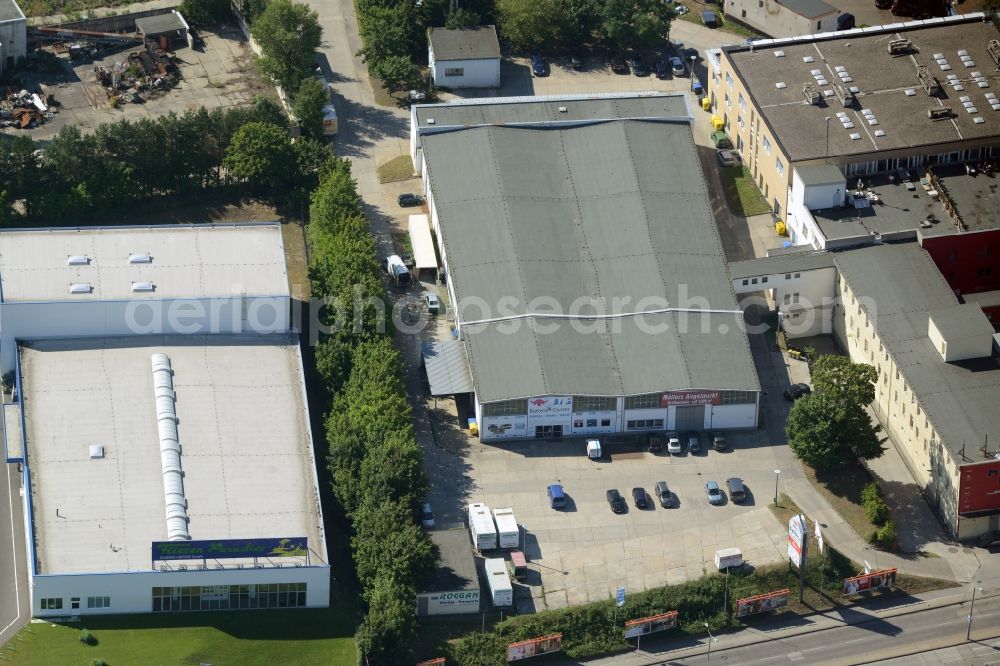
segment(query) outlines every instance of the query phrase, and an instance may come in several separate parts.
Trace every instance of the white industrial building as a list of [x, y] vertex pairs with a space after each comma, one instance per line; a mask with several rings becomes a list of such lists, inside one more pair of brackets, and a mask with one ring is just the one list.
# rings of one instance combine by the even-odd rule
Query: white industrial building
[[16, 64], [21, 58], [25, 58], [27, 54], [26, 18], [15, 0], [0, 0], [0, 76], [6, 75], [13, 71]]
[[635, 93], [476, 100], [414, 107], [411, 137], [416, 170], [422, 173], [432, 228], [436, 235], [459, 340], [427, 347], [424, 359], [433, 395], [470, 393], [481, 439], [541, 438], [665, 430], [752, 429], [758, 425], [759, 386], [739, 307], [736, 303], [691, 132], [691, 113], [683, 94]]
[[801, 36], [836, 31], [839, 10], [822, 0], [726, 0], [725, 7], [727, 18], [734, 18], [748, 25], [765, 35], [776, 38]]
[[435, 86], [447, 88], [491, 88], [500, 86], [500, 65], [501, 55], [496, 29], [493, 25], [459, 29], [433, 28], [428, 29], [428, 61]]
[[[14, 370], [12, 401], [3, 406], [5, 459], [21, 464], [32, 615], [58, 617], [89, 614], [328, 606], [330, 576], [298, 338], [288, 325], [288, 285], [278, 224], [0, 232], [3, 352]], [[163, 318], [151, 329], [133, 330], [135, 310]], [[254, 329], [255, 308], [268, 324]], [[38, 321], [21, 308], [37, 307]], [[90, 285], [87, 292], [71, 290], [77, 283]], [[134, 289], [135, 283], [152, 283], [153, 289]], [[82, 302], [62, 301], [80, 295]]]

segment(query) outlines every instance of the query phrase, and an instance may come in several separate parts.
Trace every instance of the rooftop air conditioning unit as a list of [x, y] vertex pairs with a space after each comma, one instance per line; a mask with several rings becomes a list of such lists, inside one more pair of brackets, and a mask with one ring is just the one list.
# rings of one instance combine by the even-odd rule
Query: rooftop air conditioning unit
[[917, 78], [929, 96], [937, 96], [941, 91], [940, 84], [936, 77], [930, 74], [928, 66], [924, 65], [917, 65]]
[[1000, 40], [993, 39], [988, 43], [987, 50], [994, 62], [995, 66], [1000, 67]]
[[947, 119], [953, 117], [953, 111], [951, 107], [936, 107], [934, 108], [929, 108], [927, 112], [928, 118], [933, 120]]
[[806, 103], [812, 105], [819, 105], [822, 98], [822, 96], [812, 83], [806, 82], [808, 83], [803, 84], [802, 90]]
[[834, 81], [832, 85], [835, 95], [843, 108], [847, 108], [853, 106], [855, 99], [853, 94], [847, 90], [838, 82]]
[[901, 55], [909, 53], [913, 50], [913, 43], [908, 39], [903, 38], [901, 39], [893, 39], [888, 42], [887, 50], [890, 55]]

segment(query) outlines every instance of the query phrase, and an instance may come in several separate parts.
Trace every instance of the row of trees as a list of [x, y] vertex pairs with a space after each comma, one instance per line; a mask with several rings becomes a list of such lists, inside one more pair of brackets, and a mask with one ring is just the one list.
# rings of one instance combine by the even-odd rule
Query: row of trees
[[407, 663], [416, 632], [416, 589], [432, 575], [439, 554], [416, 518], [429, 485], [422, 468], [422, 452], [415, 438], [405, 391], [402, 358], [393, 345], [391, 325], [379, 316], [387, 306], [373, 236], [368, 232], [348, 162], [334, 158], [322, 168], [319, 186], [313, 194], [307, 235], [310, 249], [310, 273], [314, 294], [349, 315], [317, 348], [317, 370], [332, 396], [332, 406], [325, 423], [334, 493], [353, 527], [352, 548], [356, 572], [367, 611], [356, 632], [359, 648], [369, 664]]
[[123, 121], [100, 125], [93, 133], [84, 135], [76, 126], [66, 126], [44, 147], [23, 134], [12, 140], [0, 140], [0, 225], [74, 224], [95, 214], [119, 212], [145, 201], [172, 195], [185, 195], [220, 187], [245, 186], [251, 193], [285, 205], [305, 196], [318, 183], [318, 168], [331, 154], [328, 148], [312, 140], [298, 140], [294, 145], [287, 139], [287, 121], [280, 108], [262, 97], [253, 107], [208, 111], [204, 109], [137, 121]]
[[670, 25], [676, 14], [671, 5], [661, 0], [497, 0], [498, 17], [502, 35], [517, 49], [574, 50], [586, 44], [602, 43], [613, 48], [627, 49], [636, 48], [651, 48], [663, 42], [669, 34]]

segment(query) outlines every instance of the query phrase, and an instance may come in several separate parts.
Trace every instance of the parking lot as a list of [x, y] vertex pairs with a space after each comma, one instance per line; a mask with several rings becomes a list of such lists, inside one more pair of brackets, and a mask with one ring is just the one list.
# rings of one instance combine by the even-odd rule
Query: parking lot
[[105, 92], [97, 81], [94, 70], [95, 65], [110, 67], [116, 62], [126, 60], [129, 53], [140, 49], [138, 45], [105, 54], [93, 61], [71, 63], [65, 56], [61, 57], [62, 71], [53, 73], [27, 73], [22, 76], [26, 83], [37, 83], [46, 94], [53, 94], [58, 104], [58, 113], [54, 119], [33, 130], [4, 130], [8, 133], [24, 133], [36, 140], [45, 140], [55, 136], [63, 126], [74, 125], [84, 132], [91, 131], [101, 124], [125, 119], [132, 120], [161, 116], [173, 112], [178, 114], [203, 107], [210, 109], [250, 105], [257, 94], [274, 94], [273, 87], [263, 85], [257, 77], [251, 54], [238, 32], [234, 29], [217, 32], [203, 31], [204, 47], [197, 50], [185, 47], [176, 51], [181, 78], [177, 86], [164, 94], [142, 103], [124, 104], [115, 109], [110, 106]]

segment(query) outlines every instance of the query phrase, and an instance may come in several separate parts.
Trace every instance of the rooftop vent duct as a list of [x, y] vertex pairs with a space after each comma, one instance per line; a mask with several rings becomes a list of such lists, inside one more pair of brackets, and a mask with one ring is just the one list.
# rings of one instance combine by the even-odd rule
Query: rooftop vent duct
[[987, 50], [993, 61], [996, 67], [1000, 68], [1000, 40], [993, 39], [988, 43]]
[[853, 106], [855, 99], [853, 94], [847, 90], [838, 82], [834, 81], [832, 85], [835, 95], [842, 107], [847, 108]]
[[88, 294], [92, 293], [92, 286], [88, 283], [75, 283], [71, 284], [69, 290], [71, 294]]
[[940, 83], [934, 76], [930, 74], [928, 66], [924, 65], [917, 65], [917, 78], [929, 96], [937, 96], [941, 91]]
[[908, 39], [903, 38], [901, 39], [893, 39], [888, 42], [887, 50], [890, 55], [901, 55], [910, 53], [913, 49], [913, 43]]
[[147, 253], [139, 253], [135, 254], [129, 254], [129, 264], [148, 264], [152, 262], [152, 256]]
[[131, 288], [133, 292], [151, 292], [155, 290], [155, 285], [151, 282], [133, 282]]
[[927, 112], [928, 118], [932, 120], [948, 119], [953, 116], [953, 111], [951, 107], [936, 107], [934, 108], [929, 108]]
[[808, 82], [803, 85], [802, 90], [806, 103], [812, 105], [819, 105], [822, 98], [820, 93], [813, 84]]
[[89, 265], [90, 261], [88, 255], [69, 255], [67, 258], [67, 264], [73, 266], [85, 265]]
[[170, 361], [168, 356], [161, 353], [151, 354], [151, 362], [157, 423], [160, 445], [161, 462], [164, 490], [168, 540], [190, 540], [188, 528], [187, 503], [183, 486], [183, 472], [181, 466], [181, 449], [178, 438], [175, 399]]

